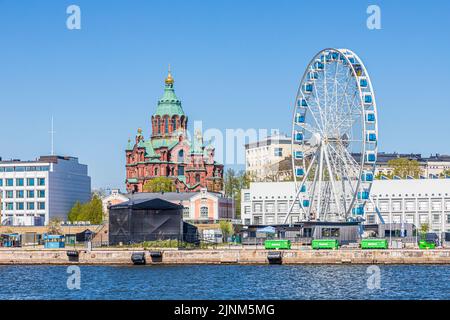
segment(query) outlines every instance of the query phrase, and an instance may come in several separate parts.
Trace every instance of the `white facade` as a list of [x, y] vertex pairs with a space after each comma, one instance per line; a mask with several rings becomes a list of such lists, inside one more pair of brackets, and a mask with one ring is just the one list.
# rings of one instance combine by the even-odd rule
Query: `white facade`
[[[385, 222], [399, 223], [404, 222], [412, 223], [418, 227], [424, 223], [429, 224], [431, 232], [450, 232], [450, 179], [408, 179], [404, 180], [375, 180], [372, 187], [371, 194]], [[242, 189], [241, 216], [242, 224], [279, 224], [283, 223], [295, 195], [294, 182], [257, 182], [250, 184], [250, 189]], [[369, 201], [365, 208], [366, 223], [381, 223], [375, 211], [375, 207]], [[297, 203], [290, 218], [291, 223], [300, 221], [300, 208]]]
[[67, 221], [67, 214], [76, 201], [85, 202], [90, 200], [91, 181], [87, 171], [87, 166], [79, 163], [76, 157], [44, 156], [35, 161], [0, 161], [0, 198], [1, 220], [2, 224], [17, 225], [45, 225], [54, 217]]

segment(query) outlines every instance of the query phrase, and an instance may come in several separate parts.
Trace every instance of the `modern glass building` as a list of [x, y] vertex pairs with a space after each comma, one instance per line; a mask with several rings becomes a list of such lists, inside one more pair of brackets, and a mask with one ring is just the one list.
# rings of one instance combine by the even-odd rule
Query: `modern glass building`
[[50, 156], [41, 156], [38, 160], [32, 161], [9, 160], [5, 161], [0, 160], [0, 199], [1, 221], [2, 225], [46, 225], [52, 218], [57, 217], [65, 221], [69, 211], [76, 201], [84, 202], [89, 201], [91, 190], [91, 180], [88, 174], [87, 165], [80, 164], [76, 157]]

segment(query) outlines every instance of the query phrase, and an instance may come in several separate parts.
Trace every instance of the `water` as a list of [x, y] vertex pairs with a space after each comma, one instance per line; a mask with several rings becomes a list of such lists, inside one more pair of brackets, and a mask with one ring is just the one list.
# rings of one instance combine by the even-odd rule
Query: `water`
[[379, 266], [381, 272], [380, 289], [368, 289], [367, 280], [370, 276], [367, 272], [367, 266], [359, 265], [355, 266], [343, 265], [299, 266], [275, 265], [271, 266], [217, 265], [204, 265], [184, 266], [81, 266], [81, 290], [68, 290], [67, 285], [67, 266], [0, 266], [0, 300], [9, 299], [450, 299], [450, 265], [405, 265]]

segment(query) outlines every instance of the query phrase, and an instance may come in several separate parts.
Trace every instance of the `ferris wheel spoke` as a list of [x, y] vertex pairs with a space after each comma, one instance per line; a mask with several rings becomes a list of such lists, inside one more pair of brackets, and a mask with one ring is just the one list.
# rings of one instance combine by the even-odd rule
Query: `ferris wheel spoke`
[[338, 194], [337, 189], [335, 185], [334, 177], [334, 173], [332, 169], [331, 168], [329, 156], [327, 149], [327, 147], [325, 147], [324, 150], [326, 163], [329, 174], [329, 178], [330, 180], [331, 186], [333, 193], [335, 202], [335, 206], [337, 210], [337, 214], [340, 214], [339, 200], [340, 198]]

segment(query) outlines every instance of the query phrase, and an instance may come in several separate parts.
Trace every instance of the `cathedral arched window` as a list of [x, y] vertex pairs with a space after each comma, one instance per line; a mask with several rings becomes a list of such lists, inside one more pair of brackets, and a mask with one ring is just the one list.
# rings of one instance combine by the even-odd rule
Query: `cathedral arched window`
[[178, 162], [179, 162], [183, 163], [184, 161], [184, 152], [182, 148], [178, 153]]
[[154, 176], [158, 176], [158, 169], [157, 166], [154, 170]]
[[157, 126], [156, 131], [158, 135], [160, 132], [160, 119], [158, 116], [157, 121]]
[[167, 118], [165, 118], [164, 125], [165, 125], [165, 129], [164, 129], [166, 134], [169, 133], [169, 119]]
[[200, 182], [200, 176], [201, 175], [197, 174], [195, 176], [195, 182], [198, 183]]
[[174, 116], [172, 119], [172, 130], [175, 131], [176, 129], [176, 119]]

